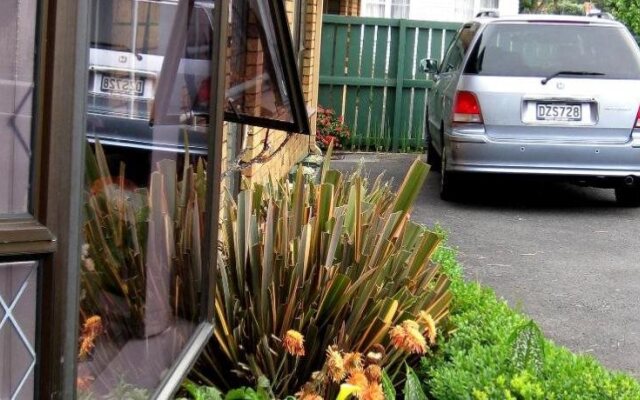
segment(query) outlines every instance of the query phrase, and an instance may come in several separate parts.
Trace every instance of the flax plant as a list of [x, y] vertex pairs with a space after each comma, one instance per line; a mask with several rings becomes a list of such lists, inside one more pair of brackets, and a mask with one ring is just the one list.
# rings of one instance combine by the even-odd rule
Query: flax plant
[[[436, 325], [447, 316], [451, 298], [448, 279], [430, 259], [440, 242], [441, 237], [409, 219], [413, 204], [426, 178], [429, 166], [419, 160], [413, 164], [397, 193], [379, 177], [373, 182], [358, 171], [349, 176], [329, 168], [330, 150], [318, 184], [306, 181], [300, 169], [292, 182], [285, 180], [255, 186], [240, 193], [236, 200], [227, 194], [224, 204], [222, 227], [223, 235], [222, 254], [215, 300], [215, 330], [212, 342], [196, 369], [196, 380], [222, 387], [231, 387], [254, 383], [261, 376], [268, 378], [278, 399], [295, 392], [317, 371], [322, 369], [327, 348], [366, 354], [375, 344], [386, 347], [383, 363], [393, 377], [405, 361], [413, 362], [418, 358], [393, 347], [389, 339], [390, 328], [407, 320], [418, 319], [420, 313], [431, 315]], [[304, 338], [304, 352], [290, 352], [292, 338], [298, 337], [292, 331]]]

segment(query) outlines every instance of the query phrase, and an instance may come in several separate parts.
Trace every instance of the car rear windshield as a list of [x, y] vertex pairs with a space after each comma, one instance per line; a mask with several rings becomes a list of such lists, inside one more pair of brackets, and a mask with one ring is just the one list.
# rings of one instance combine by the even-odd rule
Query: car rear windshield
[[637, 46], [623, 28], [614, 26], [599, 26], [586, 24], [508, 23], [500, 23], [487, 26], [476, 43], [465, 68], [465, 73], [490, 76], [517, 76], [546, 77], [562, 71], [583, 72], [601, 75], [597, 78], [612, 79], [640, 79], [640, 59]]

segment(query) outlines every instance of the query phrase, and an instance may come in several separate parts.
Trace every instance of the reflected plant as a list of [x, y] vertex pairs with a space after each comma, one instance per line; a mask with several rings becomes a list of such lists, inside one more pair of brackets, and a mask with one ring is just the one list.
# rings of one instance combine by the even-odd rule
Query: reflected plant
[[[180, 173], [174, 160], [164, 160], [158, 163], [150, 176], [148, 189], [135, 187], [125, 179], [125, 165], [121, 162], [118, 176], [114, 178], [109, 169], [103, 147], [97, 141], [94, 148], [88, 146], [86, 164], [86, 195], [84, 209], [85, 215], [83, 232], [86, 243], [83, 247], [81, 281], [81, 321], [84, 325], [90, 317], [98, 316], [109, 339], [117, 343], [136, 337], [145, 337], [145, 318], [150, 297], [166, 302], [171, 319], [176, 317], [191, 321], [195, 320], [198, 312], [200, 291], [200, 274], [202, 269], [201, 246], [205, 208], [203, 187], [206, 181], [204, 160], [199, 159], [196, 165], [190, 165], [188, 150]], [[151, 274], [171, 276], [166, 283], [160, 277]], [[153, 286], [148, 280], [153, 278]]]
[[[215, 299], [216, 326], [212, 343], [193, 374], [195, 380], [227, 389], [250, 384], [263, 375], [271, 381], [277, 399], [295, 392], [310, 379], [313, 372], [321, 370], [327, 348], [334, 345], [337, 352], [351, 351], [365, 354], [377, 344], [385, 348], [383, 363], [393, 379], [407, 360], [411, 365], [420, 357], [393, 347], [389, 338], [391, 328], [408, 320], [418, 320], [422, 314], [432, 316], [434, 328], [447, 316], [450, 301], [449, 280], [430, 259], [440, 242], [438, 235], [411, 221], [408, 215], [428, 173], [428, 165], [418, 161], [414, 163], [397, 194], [380, 177], [372, 182], [357, 171], [350, 176], [329, 169], [330, 151], [328, 152], [319, 185], [306, 181], [300, 169], [293, 181], [270, 182], [241, 192], [236, 200], [227, 194], [223, 212], [223, 261], [219, 266], [219, 277]], [[304, 352], [300, 349], [296, 340], [302, 340]]]

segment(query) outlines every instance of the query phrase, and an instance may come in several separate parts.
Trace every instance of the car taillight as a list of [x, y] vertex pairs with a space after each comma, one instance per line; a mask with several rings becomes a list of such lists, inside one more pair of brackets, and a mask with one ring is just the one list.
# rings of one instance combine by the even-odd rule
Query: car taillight
[[636, 118], [635, 127], [636, 129], [640, 129], [640, 109], [639, 107]]
[[483, 120], [480, 106], [477, 98], [474, 93], [467, 91], [458, 91], [455, 96], [453, 111], [453, 123], [483, 123]]
[[210, 90], [211, 82], [209, 78], [203, 80], [200, 84], [197, 95], [197, 103], [202, 106], [204, 106], [208, 105], [210, 98]]

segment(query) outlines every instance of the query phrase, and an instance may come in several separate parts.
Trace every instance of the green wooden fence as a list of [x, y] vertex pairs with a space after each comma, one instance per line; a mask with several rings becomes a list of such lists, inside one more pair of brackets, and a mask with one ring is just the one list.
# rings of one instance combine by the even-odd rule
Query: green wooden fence
[[427, 95], [432, 83], [425, 74], [418, 71], [419, 61], [423, 58], [443, 58], [446, 49], [460, 25], [455, 23], [449, 23], [323, 15], [323, 23], [320, 74], [319, 104], [326, 108], [331, 108], [344, 117], [346, 123], [353, 133], [347, 148], [354, 150], [406, 151], [421, 150], [424, 146], [424, 127]]

